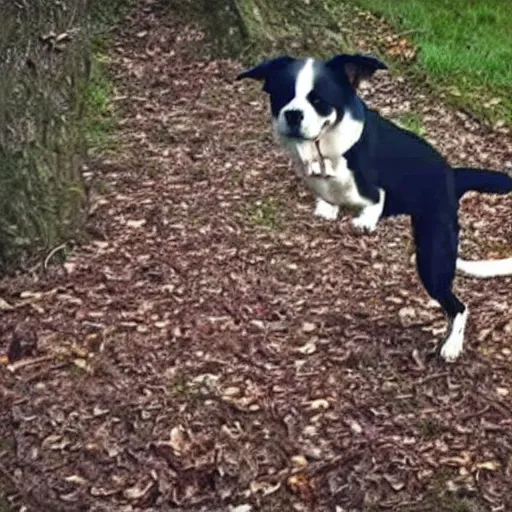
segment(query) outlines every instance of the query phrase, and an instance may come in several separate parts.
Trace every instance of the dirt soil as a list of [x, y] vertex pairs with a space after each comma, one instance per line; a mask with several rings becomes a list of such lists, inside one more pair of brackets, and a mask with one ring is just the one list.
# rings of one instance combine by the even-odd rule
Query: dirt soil
[[[235, 61], [204, 58], [208, 48], [201, 30], [143, 0], [118, 30], [109, 65], [117, 87], [116, 104], [121, 116], [116, 150], [89, 168], [87, 177], [95, 183], [91, 206], [91, 242], [77, 249], [64, 265], [49, 265], [46, 274], [0, 280], [0, 461], [0, 510], [51, 511], [297, 511], [340, 512], [373, 510], [446, 511], [512, 510], [512, 278], [480, 281], [458, 277], [455, 288], [471, 312], [464, 355], [450, 366], [436, 357], [446, 326], [441, 310], [429, 300], [418, 281], [413, 262], [408, 218], [384, 220], [374, 236], [354, 236], [346, 218], [334, 223], [313, 218], [313, 199], [294, 176], [288, 157], [279, 150], [271, 137], [266, 100], [257, 85], [233, 81], [242, 66]], [[504, 169], [512, 167], [512, 140], [506, 130], [490, 132], [464, 114], [450, 111], [397, 76], [381, 74], [362, 92], [368, 103], [392, 118], [409, 111], [421, 112], [427, 137], [454, 162]], [[512, 199], [476, 196], [467, 197], [462, 207], [463, 254], [470, 258], [512, 254]]]

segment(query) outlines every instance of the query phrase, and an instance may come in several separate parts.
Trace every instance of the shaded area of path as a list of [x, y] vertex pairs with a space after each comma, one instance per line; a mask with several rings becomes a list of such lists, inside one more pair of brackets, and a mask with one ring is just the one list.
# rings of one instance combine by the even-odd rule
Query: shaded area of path
[[[457, 288], [472, 312], [464, 357], [451, 367], [437, 360], [434, 351], [446, 325], [439, 309], [427, 300], [411, 263], [408, 219], [385, 220], [374, 237], [352, 236], [346, 220], [333, 224], [312, 219], [312, 200], [296, 181], [288, 160], [275, 147], [267, 125], [267, 107], [258, 87], [232, 82], [240, 68], [238, 62], [198, 59], [206, 44], [200, 29], [181, 23], [177, 13], [159, 14], [152, 3], [141, 3], [118, 34], [110, 65], [118, 86], [116, 101], [121, 113], [118, 150], [90, 171], [102, 192], [92, 197], [94, 239], [39, 281], [27, 277], [0, 281], [0, 296], [14, 308], [2, 310], [1, 348], [37, 340], [37, 350], [14, 365], [13, 371], [0, 368], [0, 478], [4, 494], [34, 510], [105, 511], [165, 510], [224, 511], [244, 503], [263, 511], [381, 510], [451, 510], [466, 503], [468, 511], [512, 508], [512, 463], [511, 278], [492, 281], [458, 280]], [[495, 167], [512, 161], [511, 141], [506, 135], [487, 132], [461, 114], [452, 113], [421, 96], [399, 77], [382, 76], [363, 92], [372, 104], [393, 117], [408, 109], [422, 112], [428, 136], [456, 162]], [[511, 199], [471, 196], [464, 202], [464, 254], [471, 257], [501, 254], [512, 247]]]

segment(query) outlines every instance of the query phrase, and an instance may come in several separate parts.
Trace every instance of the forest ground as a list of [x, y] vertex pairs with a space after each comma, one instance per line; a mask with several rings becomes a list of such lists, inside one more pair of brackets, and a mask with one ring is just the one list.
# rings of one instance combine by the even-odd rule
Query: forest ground
[[[86, 176], [92, 185], [89, 243], [77, 248], [63, 265], [49, 265], [45, 273], [0, 280], [1, 350], [5, 355], [0, 371], [0, 510], [67, 511], [358, 511], [362, 510], [467, 511], [512, 510], [512, 308], [511, 278], [482, 281], [457, 277], [456, 289], [471, 311], [464, 354], [455, 364], [445, 364], [435, 353], [447, 327], [441, 311], [425, 294], [415, 273], [408, 218], [381, 221], [375, 236], [354, 236], [345, 217], [336, 223], [313, 218], [313, 200], [296, 179], [288, 159], [275, 144], [270, 133], [266, 101], [258, 86], [233, 81], [242, 66], [234, 60], [205, 58], [206, 39], [200, 28], [181, 19], [178, 13], [158, 10], [156, 2], [143, 1], [125, 18], [113, 41], [109, 61], [119, 119], [114, 149], [90, 165]], [[512, 162], [512, 140], [507, 130], [491, 131], [466, 114], [449, 109], [400, 76], [381, 73], [361, 92], [368, 103], [389, 117], [420, 115], [425, 136], [454, 162], [505, 170]], [[468, 258], [504, 256], [512, 246], [511, 199], [469, 195], [461, 206], [462, 252]]]

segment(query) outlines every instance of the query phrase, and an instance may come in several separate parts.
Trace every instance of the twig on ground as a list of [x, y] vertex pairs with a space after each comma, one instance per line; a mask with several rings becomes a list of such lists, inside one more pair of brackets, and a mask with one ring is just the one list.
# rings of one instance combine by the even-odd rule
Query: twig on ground
[[67, 244], [68, 243], [63, 243], [52, 249], [46, 257], [44, 261], [43, 266], [44, 271], [46, 271], [50, 260], [56, 253], [66, 248]]

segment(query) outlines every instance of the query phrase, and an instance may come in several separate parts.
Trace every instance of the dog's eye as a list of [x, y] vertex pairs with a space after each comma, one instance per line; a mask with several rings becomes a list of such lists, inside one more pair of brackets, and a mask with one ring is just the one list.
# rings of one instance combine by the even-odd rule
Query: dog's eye
[[316, 108], [321, 107], [325, 105], [324, 101], [315, 93], [311, 92], [308, 97], [309, 102], [313, 105], [312, 106]]

